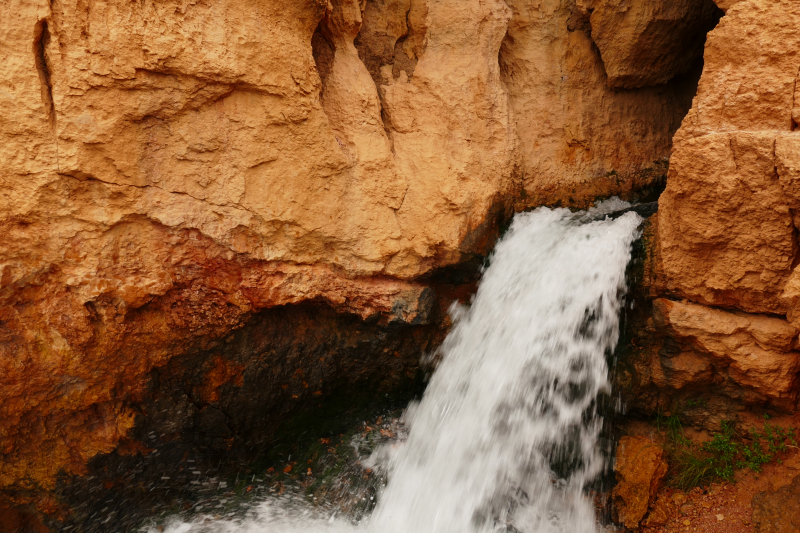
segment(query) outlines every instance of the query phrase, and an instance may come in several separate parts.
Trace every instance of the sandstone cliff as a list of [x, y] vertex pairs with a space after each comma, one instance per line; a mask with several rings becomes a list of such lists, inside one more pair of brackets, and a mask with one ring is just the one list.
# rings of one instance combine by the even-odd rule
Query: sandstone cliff
[[[221, 1], [13, 0], [0, 4], [0, 162], [0, 375], [4, 376], [0, 396], [0, 487], [9, 494], [52, 487], [59, 472], [82, 473], [90, 458], [124, 445], [127, 454], [145, 449], [131, 440], [138, 419], [150, 416], [140, 406], [156, 389], [152, 372], [183, 356], [210, 384], [200, 396], [229, 423], [237, 406], [219, 407], [218, 387], [257, 386], [221, 342], [243, 326], [258, 328], [263, 309], [312, 302], [380, 324], [422, 325], [431, 321], [436, 303], [433, 275], [486, 252], [501, 220], [517, 208], [546, 203], [583, 205], [600, 195], [627, 193], [661, 178], [674, 132], [691, 103], [703, 37], [720, 16], [709, 1], [517, 0], [227, 0]], [[747, 311], [779, 312], [794, 305], [791, 294], [774, 300], [790, 278], [794, 247], [778, 237], [770, 246], [781, 259], [747, 300]], [[770, 74], [783, 68], [758, 61], [747, 37], [718, 38], [720, 53]], [[745, 105], [762, 90], [765, 110], [787, 99], [771, 87], [793, 86], [793, 78], [727, 96]], [[664, 259], [677, 290], [707, 298], [708, 291], [684, 285], [665, 232]], [[791, 233], [791, 217], [768, 200], [769, 191], [759, 205], [770, 206], [769, 232]], [[730, 21], [748, 17], [765, 32], [758, 10], [745, 1], [728, 12]], [[299, 377], [297, 392], [272, 383], [278, 395], [304, 397], [323, 392]], [[259, 365], [277, 365], [263, 341]], [[737, 87], [747, 85], [751, 73], [734, 69]], [[725, 288], [716, 286], [708, 304], [725, 297]], [[736, 287], [755, 287], [752, 277], [741, 276]], [[758, 134], [745, 146], [769, 147]], [[320, 353], [319, 343], [310, 343], [303, 357]], [[702, 91], [715, 91], [708, 69]], [[775, 50], [775, 59], [791, 47], [789, 39]]]
[[797, 337], [800, 326], [798, 279], [798, 204], [797, 171], [800, 166], [800, 133], [796, 132], [800, 113], [795, 104], [800, 57], [796, 28], [800, 20], [800, 4], [793, 1], [745, 0], [721, 4], [728, 12], [708, 37], [704, 55], [705, 64], [694, 104], [675, 137], [666, 191], [661, 198], [655, 234], [653, 267], [655, 304], [655, 329], [667, 334], [667, 341], [642, 373], [662, 390], [659, 402], [666, 407], [689, 398], [720, 396], [729, 399], [704, 414], [716, 420], [743, 405], [793, 411], [797, 408], [800, 355]]

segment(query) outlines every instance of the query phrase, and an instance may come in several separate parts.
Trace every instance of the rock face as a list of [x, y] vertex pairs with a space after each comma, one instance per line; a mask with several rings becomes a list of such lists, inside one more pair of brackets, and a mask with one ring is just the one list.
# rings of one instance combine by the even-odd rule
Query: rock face
[[775, 491], [758, 493], [753, 497], [752, 504], [753, 513], [752, 518], [757, 533], [788, 533], [800, 530], [800, 476], [796, 476], [790, 485], [781, 488]]
[[798, 391], [798, 373], [800, 369], [800, 352], [796, 351], [798, 331], [784, 320], [741, 312], [731, 313], [695, 304], [675, 302], [665, 299], [659, 299], [654, 302], [656, 326], [681, 344], [678, 353], [667, 351], [653, 377], [657, 386], [679, 389], [694, 388], [698, 393], [704, 388], [719, 392], [723, 391], [749, 404], [763, 404], [767, 402], [790, 411], [796, 406]]
[[[430, 55], [419, 63], [414, 82], [393, 83], [392, 141], [382, 122], [377, 89], [352, 45], [362, 19], [358, 3], [337, 1], [329, 12], [320, 2], [264, 2], [254, 11], [245, 1], [202, 4], [117, 2], [99, 5], [21, 1], [0, 8], [10, 54], [5, 56], [3, 107], [2, 285], [0, 373], [6, 377], [2, 395], [0, 445], [4, 465], [0, 486], [51, 484], [59, 468], [77, 472], [90, 456], [112, 450], [135, 423], [129, 401], [142, 396], [150, 370], [176, 356], [200, 349], [243, 324], [259, 309], [314, 300], [344, 312], [408, 322], [426, 322], [425, 287], [406, 279], [459, 260], [492, 225], [486, 214], [511, 187], [511, 127], [496, 58], [509, 14], [503, 2], [445, 4], [427, 18], [441, 40], [429, 39], [428, 50], [454, 50], [471, 63], [458, 66]], [[320, 30], [336, 49], [332, 64], [322, 84], [312, 54], [312, 37], [321, 20]], [[477, 32], [466, 37], [444, 26], [453, 16]], [[434, 116], [425, 100], [457, 101], [458, 105]], [[453, 97], [471, 83], [474, 88], [470, 102]], [[425, 148], [426, 155], [409, 161], [414, 146]]]
[[590, 19], [593, 39], [600, 51], [608, 78], [608, 86], [618, 88], [635, 88], [665, 83], [677, 75], [687, 72], [702, 55], [706, 33], [716, 25], [718, 7], [710, 0], [665, 0], [645, 2], [630, 2], [626, 0], [604, 0], [595, 3]]
[[734, 404], [772, 407], [791, 412], [798, 407], [798, 301], [798, 223], [796, 212], [800, 206], [797, 182], [800, 165], [800, 135], [797, 130], [796, 84], [800, 63], [799, 38], [794, 29], [800, 21], [800, 5], [792, 1], [741, 0], [708, 36], [703, 72], [693, 106], [676, 135], [667, 183], [653, 232], [653, 254], [651, 258], [652, 294], [669, 300], [655, 300], [654, 334], [663, 333], [667, 338], [642, 374], [662, 389], [669, 402], [713, 392], [734, 400]]
[[616, 482], [612, 495], [614, 520], [630, 529], [636, 529], [647, 513], [662, 484], [668, 468], [663, 448], [653, 441], [645, 437], [634, 437], [626, 436], [621, 438], [618, 445], [615, 464]]
[[[500, 51], [503, 79], [508, 88], [521, 154], [520, 166], [527, 201], [533, 203], [583, 205], [602, 195], [627, 193], [662, 177], [671, 146], [671, 138], [690, 105], [698, 70], [659, 86], [697, 58], [704, 34], [689, 49], [667, 42], [673, 39], [683, 42], [697, 38], [691, 32], [706, 24], [713, 25], [718, 16], [702, 0], [682, 2], [687, 11], [701, 17], [698, 22], [670, 24], [671, 37], [660, 42], [643, 42], [642, 32], [649, 34], [652, 26], [661, 27], [659, 6], [673, 3], [648, 0], [635, 0], [625, 4], [633, 7], [625, 15], [619, 1], [513, 0], [508, 3], [513, 8], [508, 34]], [[634, 86], [658, 85], [624, 92], [614, 89], [617, 65], [623, 65], [630, 79], [640, 80]], [[674, 63], [671, 71], [654, 74], [655, 56]]]
[[[154, 377], [172, 364], [182, 369], [173, 379], [200, 380], [180, 412], [222, 412], [193, 419], [185, 431], [223, 428], [208, 446], [223, 446], [228, 431], [245, 433], [260, 424], [235, 418], [237, 390], [254, 391], [255, 367], [278, 369], [293, 350], [262, 350], [244, 362], [222, 348], [237, 330], [265, 329], [276, 338], [297, 340], [297, 331], [322, 331], [339, 323], [326, 312], [356, 316], [385, 346], [371, 346], [367, 354], [410, 353], [413, 348], [394, 349], [396, 328], [412, 328], [418, 352], [430, 348], [446, 324], [439, 312], [450, 301], [447, 277], [485, 254], [512, 208], [547, 203], [584, 204], [599, 195], [631, 192], [662, 179], [673, 135], [696, 89], [691, 74], [667, 80], [687, 68], [704, 31], [701, 24], [713, 24], [715, 15], [700, 0], [665, 14], [642, 0], [624, 17], [616, 3], [561, 0], [291, 0], [155, 1], [14, 0], [0, 4], [0, 118], [0, 371], [4, 386], [0, 390], [0, 491], [21, 502], [41, 488], [53, 488], [58, 474], [83, 473], [90, 458], [117, 450], [135, 454], [148, 448], [133, 437], [148, 416], [142, 407], [163, 392]], [[321, 375], [321, 388], [271, 381], [260, 400], [275, 405], [349, 383], [355, 374], [384, 379], [343, 363]], [[298, 360], [305, 364], [326, 351], [361, 362], [347, 342], [366, 342], [357, 333], [339, 343], [311, 342]], [[672, 21], [662, 40], [642, 45], [642, 28], [661, 27], [663, 17]], [[297, 305], [312, 305], [296, 322], [288, 321]], [[768, 284], [791, 278], [780, 266]], [[627, 82], [618, 82], [614, 65], [623, 65]], [[283, 324], [283, 331], [260, 325], [265, 320]], [[779, 305], [795, 306], [791, 290]], [[618, 91], [619, 83], [638, 86], [668, 83]], [[791, 164], [781, 178], [790, 184]]]
[[726, 12], [729, 9], [740, 0], [715, 0], [716, 3], [719, 8]]

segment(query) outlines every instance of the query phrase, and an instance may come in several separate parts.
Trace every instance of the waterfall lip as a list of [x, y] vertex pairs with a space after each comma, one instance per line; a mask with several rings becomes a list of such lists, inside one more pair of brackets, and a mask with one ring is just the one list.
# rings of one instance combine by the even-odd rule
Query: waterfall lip
[[620, 217], [629, 212], [634, 212], [638, 214], [642, 217], [643, 221], [654, 214], [658, 211], [658, 201], [635, 204], [625, 208], [608, 212], [594, 213], [586, 212], [580, 213], [579, 221], [583, 223], [600, 220], [611, 219], [615, 219]]

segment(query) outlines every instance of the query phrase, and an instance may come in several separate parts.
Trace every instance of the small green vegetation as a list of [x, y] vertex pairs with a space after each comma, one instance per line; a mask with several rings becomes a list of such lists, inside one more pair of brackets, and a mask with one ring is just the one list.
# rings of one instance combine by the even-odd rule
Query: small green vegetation
[[668, 441], [666, 448], [670, 458], [670, 483], [679, 489], [686, 490], [720, 480], [734, 481], [735, 470], [744, 468], [760, 473], [762, 466], [776, 460], [780, 463], [780, 455], [791, 447], [797, 447], [795, 428], [785, 428], [768, 422], [769, 416], [764, 414], [764, 425], [760, 430], [754, 427], [744, 432], [738, 431], [732, 421], [723, 421], [719, 432], [712, 433], [711, 440], [701, 443], [695, 442], [686, 437], [680, 417], [683, 408], [668, 416], [658, 413], [655, 423], [658, 431], [665, 431]]

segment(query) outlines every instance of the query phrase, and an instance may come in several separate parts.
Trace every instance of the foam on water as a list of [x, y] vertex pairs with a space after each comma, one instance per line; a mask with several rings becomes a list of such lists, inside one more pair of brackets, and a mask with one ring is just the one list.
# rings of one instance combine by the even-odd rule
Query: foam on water
[[457, 321], [442, 348], [442, 360], [418, 405], [410, 405], [405, 417], [410, 430], [408, 440], [391, 453], [383, 452], [389, 480], [372, 515], [355, 526], [344, 518], [315, 516], [313, 509], [279, 499], [265, 500], [244, 519], [201, 524], [176, 521], [166, 530], [170, 533], [229, 532], [454, 533], [504, 531], [527, 533], [589, 533], [598, 529], [593, 508], [584, 488], [603, 470], [606, 460], [599, 447], [601, 420], [596, 411], [598, 394], [609, 391], [607, 356], [618, 341], [620, 308], [631, 244], [637, 238], [641, 217], [630, 212], [615, 220], [589, 221], [564, 209], [541, 209], [516, 216], [507, 234], [497, 246], [470, 309], [456, 310]]

